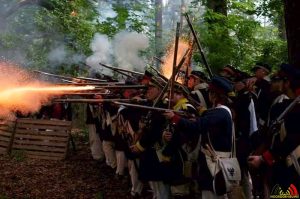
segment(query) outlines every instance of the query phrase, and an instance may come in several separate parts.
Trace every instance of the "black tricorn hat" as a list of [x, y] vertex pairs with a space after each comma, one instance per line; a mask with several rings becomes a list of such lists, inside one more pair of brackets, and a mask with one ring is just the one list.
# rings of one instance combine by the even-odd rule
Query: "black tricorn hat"
[[278, 73], [281, 76], [285, 77], [289, 79], [300, 79], [300, 69], [299, 69], [295, 67], [290, 64], [287, 64], [283, 63], [282, 65], [281, 63], [280, 69]]
[[258, 69], [259, 69], [259, 68], [264, 70], [268, 73], [272, 72], [271, 71], [271, 69], [270, 65], [263, 63], [259, 63], [261, 62], [257, 63], [256, 62], [255, 66], [250, 70], [254, 72]]
[[201, 79], [201, 80], [206, 81], [207, 81], [207, 77], [206, 77], [205, 73], [201, 72], [202, 71], [197, 71], [193, 70], [190, 75], [190, 76], [194, 76]]
[[209, 90], [212, 90], [218, 93], [226, 95], [229, 97], [234, 96], [233, 87], [232, 83], [227, 79], [223, 77], [219, 76], [214, 76], [211, 81], [209, 85]]

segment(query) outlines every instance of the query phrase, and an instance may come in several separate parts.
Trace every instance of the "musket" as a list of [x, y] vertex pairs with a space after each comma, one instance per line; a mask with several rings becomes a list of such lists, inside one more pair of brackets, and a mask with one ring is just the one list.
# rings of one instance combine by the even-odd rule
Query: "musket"
[[116, 72], [122, 75], [126, 76], [130, 78], [133, 78], [133, 76], [121, 71], [116, 69], [116, 68], [106, 65], [102, 63], [98, 63], [103, 66], [104, 66], [104, 67]]
[[116, 102], [114, 103], [121, 102], [145, 102], [148, 100], [140, 99], [139, 100], [133, 99], [122, 99], [119, 98], [115, 99], [57, 99], [53, 100], [53, 102], [58, 103], [95, 103], [112, 102]]
[[151, 66], [150, 67], [153, 71], [154, 69], [154, 71], [158, 76], [159, 77], [164, 81], [167, 82], [168, 80], [165, 76], [161, 74], [158, 70]]
[[115, 94], [111, 93], [99, 92], [95, 92], [91, 93], [87, 92], [65, 92], [61, 94], [56, 94], [59, 95], [77, 95], [81, 96], [90, 95], [95, 95], [110, 96], [115, 96]]
[[106, 80], [97, 79], [93, 78], [83, 77], [75, 77], [75, 79], [78, 79], [87, 81], [100, 82], [106, 82]]
[[33, 70], [33, 72], [38, 73], [44, 75], [50, 76], [61, 79], [63, 81], [65, 81], [71, 83], [79, 83], [78, 81], [84, 80], [85, 81], [92, 81], [101, 82], [105, 82], [106, 80], [95, 79], [91, 78], [81, 77], [71, 77], [60, 75], [58, 75], [54, 74], [41, 71], [37, 70]]
[[54, 74], [41, 71], [37, 70], [33, 70], [33, 72], [38, 73], [44, 75], [50, 76], [61, 79], [65, 81], [69, 80], [70, 81], [75, 80], [73, 79], [75, 78], [61, 75], [58, 75]]
[[143, 85], [109, 85], [105, 86], [96, 86], [95, 89], [91, 89], [93, 90], [102, 89], [144, 89], [148, 88], [147, 86]]
[[89, 83], [83, 82], [85, 83], [74, 82], [74, 83], [72, 82], [70, 83], [59, 83], [54, 85], [66, 86], [70, 86], [74, 85], [79, 86], [89, 85], [96, 86], [100, 85], [98, 86], [114, 85], [125, 85], [125, 82], [105, 82], [93, 83]]
[[143, 76], [145, 74], [140, 72], [139, 72], [126, 69], [116, 67], [105, 65], [107, 64], [99, 63], [101, 65], [105, 67], [113, 70], [117, 70], [123, 72], [131, 73], [132, 74], [139, 75]]
[[[161, 100], [164, 95], [164, 94], [167, 90], [170, 84], [171, 80], [171, 78], [170, 78], [167, 83], [162, 90], [160, 94], [154, 102], [153, 105], [154, 108], [160, 100], [161, 102]], [[184, 55], [180, 61], [178, 65], [175, 70], [175, 77], [176, 75], [181, 67], [185, 61], [187, 55], [189, 51], [190, 50], [186, 50], [185, 54]]]
[[[285, 116], [300, 102], [300, 95], [296, 97], [287, 107], [276, 119], [276, 120], [273, 121], [268, 130], [270, 130], [267, 132], [274, 132], [280, 125], [283, 121]], [[279, 133], [280, 135], [280, 131], [279, 131], [273, 135], [271, 147], [272, 149], [273, 145], [273, 144], [275, 140], [275, 138]], [[270, 133], [269, 134], [270, 136]]]
[[[99, 73], [105, 78], [113, 79], [111, 78], [113, 77], [103, 74], [103, 73]], [[82, 64], [90, 68], [90, 69], [93, 68], [93, 67], [89, 65], [84, 62], [79, 62]]]
[[157, 60], [161, 63], [164, 64], [165, 62], [159, 58], [155, 56], [152, 57]]
[[119, 102], [113, 102], [118, 105], [123, 105], [123, 106], [136, 108], [143, 109], [158, 111], [162, 112], [166, 112], [171, 111], [178, 114], [182, 114], [181, 115], [185, 113], [182, 111], [175, 111], [171, 109], [160, 108], [149, 106], [140, 105], [136, 104], [127, 103]]
[[299, 103], [300, 99], [300, 96], [297, 96], [289, 105], [278, 117], [273, 123], [276, 124], [281, 123], [283, 119], [286, 115], [288, 113], [292, 110], [297, 103]]
[[69, 84], [75, 84], [79, 82], [69, 81], [71, 80], [69, 80], [61, 79], [61, 81], [66, 82]]
[[171, 102], [173, 98], [174, 94], [174, 87], [175, 77], [178, 71], [176, 71], [176, 65], [177, 57], [178, 47], [180, 32], [180, 24], [181, 23], [177, 22], [176, 31], [175, 44], [174, 51], [173, 66], [172, 75], [170, 79], [171, 80], [170, 85], [169, 101], [168, 106], [169, 110], [171, 107]]
[[[274, 142], [276, 137], [280, 134], [280, 131], [278, 130], [280, 127], [280, 126], [284, 120], [284, 118], [294, 107], [300, 100], [300, 95], [293, 100], [279, 116], [274, 120], [272, 122], [269, 126], [266, 131], [263, 132], [259, 132], [264, 138], [268, 140], [268, 142], [261, 143], [252, 154], [253, 155], [260, 155], [267, 149], [271, 147], [272, 148]], [[271, 142], [270, 140], [271, 138]]]
[[188, 13], [186, 13], [184, 14], [188, 24], [190, 28], [193, 35], [195, 41], [197, 45], [198, 49], [199, 50], [204, 64], [206, 68], [210, 78], [214, 77], [213, 76], [212, 70], [211, 70], [210, 66], [209, 66], [203, 51], [199, 40], [198, 39], [194, 29], [191, 23], [189, 18]]

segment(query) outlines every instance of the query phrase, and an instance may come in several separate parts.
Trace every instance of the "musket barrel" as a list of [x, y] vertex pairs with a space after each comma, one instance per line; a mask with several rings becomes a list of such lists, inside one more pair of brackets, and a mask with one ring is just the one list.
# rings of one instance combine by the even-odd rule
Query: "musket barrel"
[[171, 111], [178, 114], [184, 114], [184, 112], [182, 111], [175, 111], [171, 109], [160, 108], [149, 106], [140, 105], [136, 104], [127, 103], [119, 102], [113, 102], [116, 104], [125, 106], [130, 107], [144, 109], [157, 111], [164, 112]]
[[121, 102], [134, 102], [132, 101], [139, 102], [144, 102], [146, 101], [142, 99], [142, 100], [123, 99], [118, 98], [116, 99], [57, 99], [53, 100], [53, 102], [62, 103], [95, 103], [112, 102], [116, 102], [114, 103]]
[[144, 85], [109, 85], [107, 86], [96, 86], [95, 89], [145, 89], [148, 87]]
[[144, 75], [144, 73], [139, 72], [126, 69], [120, 68], [115, 67], [106, 65], [107, 64], [99, 63], [101, 65], [112, 70], [124, 72], [127, 72], [133, 74], [140, 75]]
[[[175, 77], [177, 73], [176, 72], [176, 67], [177, 57], [178, 47], [180, 32], [180, 24], [179, 22], [177, 23], [176, 32], [175, 42], [174, 55], [173, 62], [172, 73], [171, 77], [170, 88], [169, 99], [174, 99], [173, 98], [174, 94], [174, 87]], [[170, 100], [168, 104], [168, 107], [170, 110], [171, 106], [171, 100]]]
[[67, 76], [59, 75], [54, 74], [41, 71], [37, 70], [33, 70], [33, 72], [38, 73], [40, 74], [49, 76], [61, 79], [63, 81], [71, 83], [79, 83], [75, 81], [79, 81], [83, 80], [87, 81], [100, 82], [106, 82], [106, 80], [94, 79], [95, 78], [79, 77], [71, 77]]
[[55, 77], [61, 79], [69, 80], [70, 81], [74, 80], [73, 77], [64, 76], [62, 75], [58, 75], [54, 74], [41, 71], [37, 70], [33, 70], [33, 72], [38, 73], [44, 75]]
[[91, 93], [87, 92], [67, 92], [67, 93], [65, 92], [61, 94], [56, 94], [59, 95], [78, 95], [82, 96], [89, 95], [101, 95], [110, 96], [110, 95], [114, 96], [116, 94], [111, 93], [95, 92]]
[[190, 28], [193, 35], [194, 39], [196, 43], [201, 56], [204, 64], [206, 68], [210, 78], [214, 77], [213, 76], [212, 70], [211, 70], [210, 66], [209, 66], [204, 53], [201, 46], [200, 41], [198, 39], [192, 24], [191, 23], [189, 17], [187, 13], [185, 13], [185, 17]]
[[108, 82], [105, 80], [97, 79], [93, 78], [83, 77], [74, 77], [77, 79], [89, 81], [98, 82]]
[[98, 63], [101, 65], [105, 67], [118, 73], [125, 76], [132, 78], [134, 76], [132, 76], [121, 71], [113, 68], [110, 66], [106, 65], [102, 63]]
[[57, 85], [70, 86], [74, 85], [78, 86], [93, 85], [105, 86], [112, 85], [125, 85], [125, 82], [101, 82], [93, 83], [89, 83], [83, 82], [85, 83], [80, 83], [76, 82], [74, 83], [70, 82], [72, 83], [64, 83], [54, 84]]

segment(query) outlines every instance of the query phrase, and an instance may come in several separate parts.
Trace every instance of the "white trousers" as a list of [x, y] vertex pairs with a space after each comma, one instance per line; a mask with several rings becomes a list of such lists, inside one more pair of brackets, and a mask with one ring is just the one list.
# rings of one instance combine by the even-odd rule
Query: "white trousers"
[[253, 188], [252, 183], [251, 177], [249, 172], [245, 173], [244, 172], [242, 179], [241, 184], [243, 188], [244, 193], [246, 198], [253, 198], [252, 191]]
[[116, 150], [115, 153], [116, 151], [116, 157], [117, 165], [116, 174], [120, 175], [124, 175], [124, 171], [127, 166], [127, 159], [125, 155], [124, 151], [120, 151]]
[[170, 189], [169, 185], [166, 184], [161, 181], [149, 181], [149, 184], [153, 192], [153, 199], [169, 199], [170, 195]]
[[96, 128], [95, 124], [90, 124], [86, 125], [88, 126], [89, 137], [89, 141], [91, 152], [93, 159], [98, 160], [104, 159], [104, 151], [103, 153], [102, 143], [100, 139], [98, 134], [96, 132]]
[[[137, 193], [137, 194], [141, 195], [142, 190], [143, 188], [143, 184], [138, 178], [138, 172], [136, 166], [134, 162], [134, 160], [128, 160], [128, 166], [131, 182], [132, 183], [131, 194], [134, 195]], [[136, 158], [136, 160], [135, 160], [138, 167], [139, 163], [139, 162]]]
[[112, 168], [116, 168], [117, 165], [116, 160], [116, 155], [114, 147], [114, 143], [111, 141], [109, 141], [103, 140], [102, 144], [104, 153], [106, 160], [106, 164]]
[[227, 194], [223, 195], [224, 196], [219, 196], [215, 194], [213, 193], [215, 192], [205, 190], [203, 191], [202, 192], [202, 199], [228, 199]]

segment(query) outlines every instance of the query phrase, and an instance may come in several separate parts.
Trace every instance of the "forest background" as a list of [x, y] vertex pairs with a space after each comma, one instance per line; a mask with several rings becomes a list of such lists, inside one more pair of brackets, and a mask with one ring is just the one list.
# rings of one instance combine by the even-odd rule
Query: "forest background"
[[[143, 43], [143, 47], [138, 54], [143, 57], [146, 65], [157, 65], [156, 61], [153, 56], [161, 58], [166, 52], [170, 44], [174, 41], [176, 23], [181, 22], [182, 36], [188, 39], [192, 36], [182, 13], [188, 12], [202, 44], [209, 64], [215, 72], [224, 65], [231, 64], [240, 69], [247, 71], [257, 62], [269, 63], [275, 70], [282, 63], [288, 61], [288, 54], [284, 20], [284, 3], [280, 0], [25, 0], [21, 1], [13, 0], [0, 0], [1, 7], [0, 12], [0, 58], [29, 68], [42, 70], [59, 74], [78, 75], [87, 75], [89, 69], [85, 64], [88, 58], [95, 53], [95, 48], [92, 43], [100, 36], [107, 39], [102, 41], [102, 46], [108, 41], [113, 41], [117, 35], [125, 31], [139, 33], [145, 35], [149, 41]], [[195, 48], [192, 66], [200, 70], [204, 69], [199, 52]], [[116, 52], [109, 63], [119, 67], [123, 67], [117, 60], [119, 56]], [[134, 38], [129, 38], [133, 40], [123, 45], [134, 46]]]

